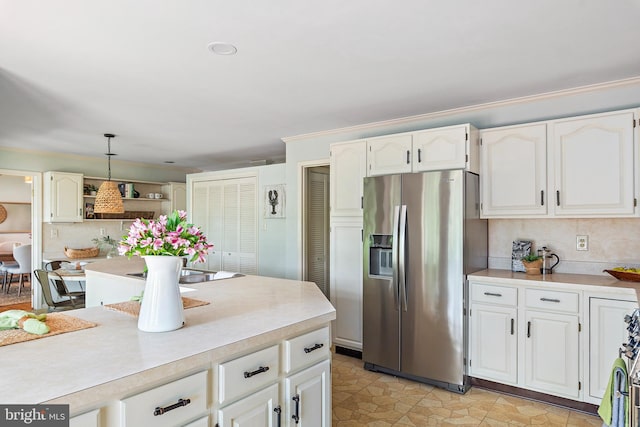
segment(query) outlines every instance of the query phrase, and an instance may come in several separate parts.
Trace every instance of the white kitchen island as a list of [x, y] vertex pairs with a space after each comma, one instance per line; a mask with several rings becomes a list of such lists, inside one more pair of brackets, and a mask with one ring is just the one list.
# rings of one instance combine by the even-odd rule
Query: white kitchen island
[[[335, 317], [335, 310], [314, 283], [255, 276], [242, 277], [188, 285], [195, 290], [186, 296], [211, 303], [185, 310], [185, 326], [179, 330], [162, 333], [139, 332], [136, 317], [100, 306], [66, 312], [66, 314], [96, 323], [97, 327], [1, 347], [2, 373], [4, 387], [0, 388], [0, 402], [6, 404], [69, 403], [72, 416], [88, 413], [91, 425], [107, 426], [159, 425], [215, 425], [226, 426], [242, 415], [237, 412], [261, 405], [265, 408], [261, 416], [275, 416], [274, 409], [281, 408], [283, 425], [307, 405], [306, 413], [322, 414], [327, 426], [331, 424], [330, 399], [330, 323]], [[176, 401], [176, 396], [188, 397], [192, 393], [194, 403], [159, 416], [153, 416], [153, 408], [169, 406]], [[113, 283], [118, 283], [122, 270], [117, 270], [123, 258], [114, 261]], [[103, 268], [110, 260], [93, 264], [98, 269]], [[153, 394], [161, 389], [161, 398]], [[179, 390], [189, 384], [184, 394]], [[291, 398], [298, 395], [298, 403]]]

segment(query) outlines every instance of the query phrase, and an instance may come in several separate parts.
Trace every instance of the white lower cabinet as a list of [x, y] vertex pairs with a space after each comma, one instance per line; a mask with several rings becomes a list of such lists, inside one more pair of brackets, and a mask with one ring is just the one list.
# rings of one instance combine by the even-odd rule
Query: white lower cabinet
[[99, 427], [100, 425], [99, 421], [100, 409], [95, 409], [97, 410], [90, 411], [83, 414], [72, 417], [69, 424], [70, 427]]
[[278, 426], [282, 426], [281, 421], [282, 413], [279, 402], [279, 385], [276, 383], [258, 392], [252, 394], [230, 405], [218, 410], [218, 427], [254, 427], [263, 426], [267, 427]]
[[471, 307], [470, 316], [470, 376], [576, 400], [581, 396], [580, 385], [579, 292], [563, 292], [542, 288], [505, 285], [501, 283], [490, 284], [470, 282]]
[[285, 394], [287, 398], [287, 418], [289, 426], [314, 427], [330, 427], [332, 422], [331, 413], [331, 380], [330, 361], [326, 360], [285, 379]]
[[205, 416], [184, 426], [185, 427], [209, 427], [209, 417]]
[[219, 364], [217, 371], [219, 376], [213, 381], [217, 386], [217, 396], [215, 404], [218, 427], [306, 426], [331, 426], [331, 360], [329, 327], [325, 326], [284, 340], [281, 344], [268, 347]]
[[124, 399], [120, 400], [121, 412], [121, 427], [137, 427], [151, 425], [155, 427], [167, 427], [184, 426], [198, 417], [206, 414], [208, 406], [207, 392], [208, 382], [208, 371], [203, 371], [198, 373], [146, 391]]
[[573, 315], [534, 311], [527, 310], [525, 314], [526, 328], [526, 337], [524, 349], [525, 367], [525, 373], [524, 384], [526, 388], [550, 394], [576, 399], [580, 396], [579, 357], [579, 323], [577, 315]]
[[590, 403], [599, 404], [607, 387], [614, 360], [618, 357], [618, 350], [624, 342], [628, 341], [627, 325], [623, 322], [624, 316], [632, 313], [639, 305], [636, 301], [609, 298], [589, 297], [589, 325], [588, 362], [589, 376], [588, 391], [584, 399]]
[[471, 345], [470, 372], [472, 376], [515, 385], [517, 381], [517, 340], [516, 327], [517, 311], [515, 307], [504, 307], [484, 304], [472, 303], [471, 308], [471, 328], [470, 337]]

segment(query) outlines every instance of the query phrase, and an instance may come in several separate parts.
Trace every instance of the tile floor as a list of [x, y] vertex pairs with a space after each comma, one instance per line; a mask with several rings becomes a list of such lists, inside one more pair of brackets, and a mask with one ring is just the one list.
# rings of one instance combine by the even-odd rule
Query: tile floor
[[463, 396], [427, 385], [364, 370], [362, 360], [334, 353], [332, 372], [333, 389], [333, 427], [370, 426], [374, 427], [397, 426], [521, 426], [529, 425], [550, 426], [601, 426], [602, 422], [598, 417], [583, 413], [473, 387]]

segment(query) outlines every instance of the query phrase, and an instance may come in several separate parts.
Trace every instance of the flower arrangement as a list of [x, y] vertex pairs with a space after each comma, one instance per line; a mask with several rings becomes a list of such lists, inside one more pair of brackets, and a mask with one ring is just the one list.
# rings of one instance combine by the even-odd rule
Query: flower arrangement
[[180, 210], [167, 215], [162, 215], [156, 220], [149, 220], [138, 217], [131, 226], [128, 234], [123, 236], [122, 240], [119, 244], [119, 255], [126, 255], [130, 258], [134, 255], [189, 256], [189, 262], [206, 262], [205, 256], [213, 245], [208, 243], [205, 236], [200, 229], [192, 224], [187, 223], [185, 211]]

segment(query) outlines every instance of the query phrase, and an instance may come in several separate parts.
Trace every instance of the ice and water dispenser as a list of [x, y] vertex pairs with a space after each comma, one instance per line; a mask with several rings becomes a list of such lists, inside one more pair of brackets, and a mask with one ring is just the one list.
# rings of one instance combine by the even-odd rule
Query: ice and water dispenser
[[369, 276], [387, 277], [391, 278], [393, 274], [392, 243], [392, 235], [377, 235], [373, 234], [369, 236]]

